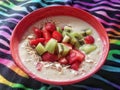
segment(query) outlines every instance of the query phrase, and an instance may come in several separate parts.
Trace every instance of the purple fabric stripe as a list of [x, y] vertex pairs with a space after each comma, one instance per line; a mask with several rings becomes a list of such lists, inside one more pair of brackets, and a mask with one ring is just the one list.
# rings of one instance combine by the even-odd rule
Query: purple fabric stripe
[[11, 30], [8, 26], [0, 26], [0, 29], [6, 29], [10, 31], [11, 32], [12, 32], [12, 28]]

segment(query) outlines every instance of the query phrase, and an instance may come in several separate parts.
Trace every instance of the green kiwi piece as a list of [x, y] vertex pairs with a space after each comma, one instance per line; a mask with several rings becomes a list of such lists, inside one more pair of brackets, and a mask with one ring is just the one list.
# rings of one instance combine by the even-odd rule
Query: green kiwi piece
[[86, 53], [87, 54], [91, 53], [92, 51], [96, 50], [97, 46], [93, 44], [85, 44], [78, 49], [80, 49]]
[[41, 55], [46, 52], [45, 48], [40, 42], [35, 48], [35, 49], [39, 55]]
[[49, 52], [50, 53], [54, 54], [57, 44], [57, 40], [56, 40], [52, 38], [47, 42], [47, 44], [45, 46], [45, 50]]

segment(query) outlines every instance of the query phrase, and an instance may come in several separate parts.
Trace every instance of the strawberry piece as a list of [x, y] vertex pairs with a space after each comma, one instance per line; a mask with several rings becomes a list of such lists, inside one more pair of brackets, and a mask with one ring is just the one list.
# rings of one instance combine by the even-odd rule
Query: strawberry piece
[[52, 33], [52, 37], [58, 41], [59, 43], [62, 39], [63, 38], [61, 33], [57, 31], [55, 31]]
[[69, 62], [69, 64], [71, 64], [75, 62], [76, 61], [82, 62], [85, 58], [85, 56], [82, 52], [75, 50], [71, 49], [73, 50], [70, 50], [69, 56], [67, 58]]
[[42, 60], [45, 61], [49, 61], [53, 62], [57, 60], [58, 58], [58, 56], [57, 55], [46, 52], [46, 54], [45, 52], [42, 56]]
[[44, 43], [45, 39], [43, 38], [36, 38], [38, 39], [34, 39], [30, 40], [30, 44], [31, 46], [35, 45], [35, 46], [39, 43]]
[[41, 38], [42, 36], [42, 30], [38, 29], [37, 27], [33, 27], [34, 34], [35, 34], [37, 38]]
[[45, 43], [46, 43], [51, 39], [51, 35], [47, 30], [43, 30], [43, 36], [45, 39]]
[[63, 57], [64, 58], [60, 58], [58, 62], [61, 64], [68, 64], [68, 60], [67, 59]]
[[84, 39], [86, 44], [93, 44], [95, 40], [94, 40], [93, 36], [89, 35], [90, 36], [86, 36]]
[[79, 61], [75, 61], [70, 67], [72, 68], [70, 69], [73, 69], [77, 71], [78, 71], [80, 63]]
[[56, 27], [54, 23], [50, 22], [47, 22], [45, 25], [45, 29], [50, 32], [56, 31]]
[[36, 66], [36, 69], [39, 71], [41, 71], [43, 66], [43, 64], [39, 62], [38, 62]]

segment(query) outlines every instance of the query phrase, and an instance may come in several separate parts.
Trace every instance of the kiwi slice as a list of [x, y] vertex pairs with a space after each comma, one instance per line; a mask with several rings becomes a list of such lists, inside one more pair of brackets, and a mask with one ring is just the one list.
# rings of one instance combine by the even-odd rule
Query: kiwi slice
[[35, 49], [39, 55], [41, 55], [46, 52], [45, 48], [40, 42], [35, 48]]
[[93, 44], [86, 44], [82, 46], [79, 48], [87, 54], [91, 53], [92, 51], [96, 50], [97, 46]]
[[61, 33], [62, 33], [62, 29], [60, 27], [56, 27], [57, 31]]
[[49, 52], [50, 53], [54, 54], [57, 44], [57, 40], [56, 40], [52, 38], [47, 42], [47, 44], [45, 46], [45, 50]]
[[61, 54], [62, 54], [63, 50], [64, 50], [62, 44], [60, 43], [57, 44], [58, 48], [58, 53]]
[[70, 35], [78, 39], [82, 39], [84, 37], [82, 35], [76, 32], [71, 32]]
[[69, 34], [72, 30], [72, 27], [70, 26], [64, 26], [64, 31], [69, 32]]
[[70, 37], [67, 35], [65, 35], [62, 41], [63, 42], [69, 42], [70, 41]]
[[67, 46], [63, 44], [62, 43], [63, 49], [62, 56], [66, 56], [70, 50], [71, 49]]

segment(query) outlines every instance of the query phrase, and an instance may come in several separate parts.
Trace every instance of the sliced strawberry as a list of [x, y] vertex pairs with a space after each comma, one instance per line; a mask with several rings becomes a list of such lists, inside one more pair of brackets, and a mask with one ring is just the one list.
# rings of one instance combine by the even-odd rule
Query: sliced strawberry
[[39, 62], [38, 62], [36, 66], [36, 69], [39, 71], [41, 71], [43, 66], [43, 64]]
[[70, 68], [78, 71], [80, 63], [79, 61], [75, 61], [70, 67], [72, 67]]
[[70, 50], [69, 56], [67, 58], [69, 62], [69, 64], [71, 64], [75, 62], [76, 61], [82, 62], [85, 58], [85, 56], [82, 52], [75, 50], [71, 49], [73, 50]]
[[51, 61], [52, 62], [57, 60], [58, 58], [58, 56], [57, 55], [46, 52], [46, 54], [45, 52], [42, 56], [43, 61]]
[[38, 29], [37, 27], [33, 27], [34, 34], [35, 34], [37, 38], [41, 38], [42, 36], [42, 30]]
[[58, 62], [61, 64], [68, 64], [68, 60], [64, 57], [62, 58], [60, 58]]
[[45, 29], [50, 32], [52, 32], [56, 30], [56, 25], [55, 24], [51, 22], [47, 22], [45, 25]]
[[84, 39], [86, 44], [93, 44], [95, 40], [94, 40], [93, 36], [89, 35], [90, 36], [86, 36]]
[[36, 38], [38, 39], [34, 39], [30, 40], [30, 44], [31, 46], [35, 45], [35, 46], [39, 43], [44, 43], [45, 39], [43, 38]]
[[61, 33], [57, 31], [55, 31], [52, 33], [52, 37], [58, 41], [59, 43], [62, 39], [63, 38]]
[[46, 43], [51, 39], [51, 35], [50, 32], [46, 31], [48, 30], [43, 30], [43, 36], [45, 39], [45, 43]]

